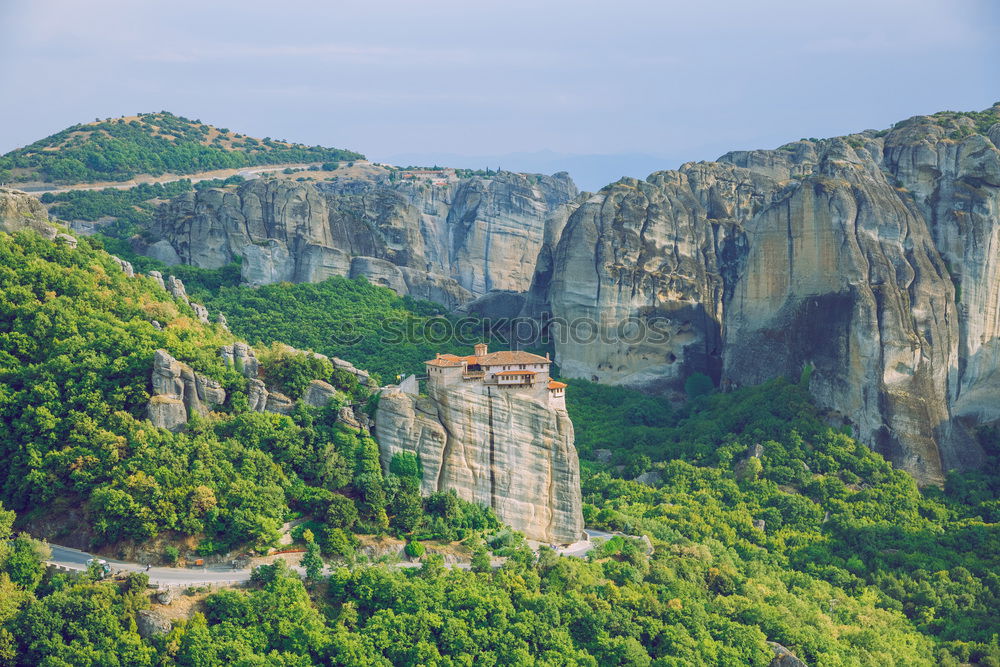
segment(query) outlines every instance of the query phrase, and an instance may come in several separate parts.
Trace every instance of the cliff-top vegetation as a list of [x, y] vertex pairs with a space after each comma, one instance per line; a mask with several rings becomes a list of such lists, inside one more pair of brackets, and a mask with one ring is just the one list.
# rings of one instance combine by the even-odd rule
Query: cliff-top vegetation
[[39, 181], [64, 184], [128, 180], [140, 174], [160, 175], [164, 173], [189, 174], [213, 170], [286, 163], [351, 161], [364, 158], [361, 154], [346, 150], [299, 144], [267, 138], [259, 139], [162, 111], [75, 125], [0, 157], [0, 181]]

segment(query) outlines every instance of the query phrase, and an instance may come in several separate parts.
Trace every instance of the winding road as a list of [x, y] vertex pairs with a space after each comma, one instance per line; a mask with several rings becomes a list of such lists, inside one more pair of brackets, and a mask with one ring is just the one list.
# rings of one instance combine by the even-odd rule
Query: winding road
[[128, 572], [146, 572], [152, 584], [168, 587], [213, 584], [233, 584], [249, 581], [251, 573], [251, 568], [236, 569], [222, 565], [183, 568], [165, 567], [151, 567], [148, 571], [145, 565], [96, 556], [79, 550], [49, 543], [53, 555], [45, 562], [57, 568], [69, 571], [87, 571], [87, 560], [94, 558], [101, 558], [107, 562], [113, 573], [121, 571]]
[[[149, 567], [144, 565], [98, 556], [76, 549], [48, 543], [52, 553], [46, 563], [61, 570], [83, 572], [87, 571], [87, 561], [93, 558], [103, 559], [111, 567], [112, 573], [125, 572], [145, 572], [149, 577], [150, 583], [162, 587], [183, 587], [199, 585], [234, 585], [249, 581], [252, 571], [250, 567], [237, 569], [224, 565], [212, 565], [189, 567]], [[586, 539], [557, 549], [559, 555], [582, 558], [595, 546], [594, 539], [608, 539], [614, 535], [611, 533], [590, 529], [585, 529]], [[419, 567], [421, 563], [401, 561], [392, 565], [396, 567]], [[470, 569], [470, 563], [456, 563], [448, 566], [463, 569]], [[304, 574], [304, 568], [293, 566], [294, 571]]]

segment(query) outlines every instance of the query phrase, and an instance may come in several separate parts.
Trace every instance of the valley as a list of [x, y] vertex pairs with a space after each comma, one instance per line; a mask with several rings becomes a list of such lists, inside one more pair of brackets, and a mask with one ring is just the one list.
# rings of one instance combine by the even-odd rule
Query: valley
[[[83, 124], [2, 157], [0, 169], [51, 179], [49, 192], [0, 189], [0, 454], [5, 464], [0, 496], [0, 658], [19, 664], [502, 664], [778, 665], [785, 651], [808, 664], [997, 664], [1000, 532], [996, 238], [1000, 231], [1000, 105], [984, 111], [914, 117], [883, 130], [736, 153], [581, 193], [569, 176], [376, 165], [349, 151], [254, 139], [165, 113]], [[162, 604], [146, 588], [150, 584], [213, 589]], [[92, 552], [131, 573], [112, 583], [86, 566]], [[531, 336], [518, 339], [488, 323], [507, 317], [532, 323]], [[602, 333], [586, 341], [563, 330], [581, 321]], [[467, 337], [441, 340], [434, 327], [459, 331]], [[249, 553], [253, 567], [219, 566]], [[638, 326], [644, 336], [621, 336], [624, 323]], [[57, 546], [70, 535], [84, 551]], [[208, 569], [171, 567], [201, 559]]]

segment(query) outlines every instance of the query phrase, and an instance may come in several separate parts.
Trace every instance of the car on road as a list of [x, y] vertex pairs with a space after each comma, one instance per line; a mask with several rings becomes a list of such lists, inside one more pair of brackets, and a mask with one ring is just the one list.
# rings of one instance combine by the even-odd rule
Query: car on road
[[86, 561], [88, 571], [95, 565], [97, 565], [102, 573], [101, 578], [105, 578], [111, 574], [112, 569], [109, 563], [103, 559], [91, 558]]

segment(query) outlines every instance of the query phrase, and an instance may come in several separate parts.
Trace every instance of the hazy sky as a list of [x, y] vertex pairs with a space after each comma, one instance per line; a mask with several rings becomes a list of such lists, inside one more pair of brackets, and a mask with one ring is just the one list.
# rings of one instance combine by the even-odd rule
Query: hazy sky
[[454, 2], [447, 0], [362, 2], [285, 0], [231, 2], [227, 0], [0, 0], [0, 151], [6, 151], [78, 122], [142, 111], [166, 110], [254, 135], [355, 149], [377, 159], [399, 154], [491, 155], [542, 150], [578, 154], [645, 153], [669, 160], [710, 159], [730, 149], [770, 147], [804, 136], [827, 136], [886, 125], [909, 116], [944, 109], [983, 109], [1000, 97], [1000, 3], [996, 0], [845, 0], [545, 1]]

